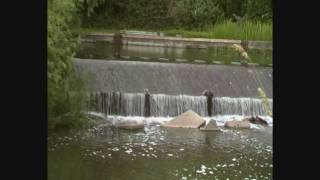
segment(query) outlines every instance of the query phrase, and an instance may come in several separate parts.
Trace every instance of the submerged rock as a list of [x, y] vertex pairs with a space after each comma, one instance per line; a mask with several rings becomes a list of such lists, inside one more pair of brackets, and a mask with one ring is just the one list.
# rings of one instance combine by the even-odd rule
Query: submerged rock
[[102, 123], [97, 125], [98, 128], [103, 128], [110, 127], [113, 125], [109, 122], [105, 122], [107, 123]]
[[216, 120], [212, 119], [210, 119], [208, 123], [209, 124], [204, 125], [206, 126], [200, 128], [200, 130], [205, 131], [221, 131], [221, 130], [218, 126], [216, 122]]
[[86, 117], [91, 120], [93, 120], [95, 122], [102, 122], [106, 120], [106, 117], [103, 113], [89, 112], [87, 114], [86, 112]]
[[134, 130], [144, 129], [144, 125], [143, 123], [139, 123], [134, 121], [123, 121], [115, 123], [115, 127], [123, 129]]
[[189, 110], [181, 114], [175, 118], [168, 122], [161, 125], [162, 127], [166, 127], [183, 128], [198, 128], [203, 125], [205, 124], [205, 120], [200, 117], [202, 116], [200, 116], [196, 113], [191, 110]]
[[250, 124], [249, 120], [245, 119], [244, 119], [240, 121], [236, 120], [232, 120], [228, 121], [225, 122], [225, 127], [227, 128], [231, 128], [244, 129], [248, 129], [250, 128]]
[[268, 124], [268, 122], [260, 117], [258, 116], [254, 117], [251, 117], [243, 119], [246, 120], [248, 120], [250, 123], [263, 125], [267, 126]]

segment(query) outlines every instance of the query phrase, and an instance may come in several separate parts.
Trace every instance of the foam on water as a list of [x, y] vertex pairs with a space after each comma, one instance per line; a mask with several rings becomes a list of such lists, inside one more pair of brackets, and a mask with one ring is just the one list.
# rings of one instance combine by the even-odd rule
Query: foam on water
[[[112, 124], [116, 124], [116, 122], [122, 122], [120, 121], [131, 122], [142, 123], [147, 125], [152, 124], [162, 124], [169, 121], [173, 119], [175, 117], [151, 117], [131, 116], [111, 116], [111, 115], [107, 117], [106, 120], [107, 121], [111, 122]], [[234, 115], [216, 115], [218, 116], [208, 117], [202, 117], [205, 121], [206, 119], [206, 124], [210, 121], [208, 120], [215, 119], [216, 121], [218, 126], [224, 126], [225, 122], [228, 121], [233, 120], [237, 120], [239, 121], [248, 116]], [[268, 125], [271, 126], [273, 125], [273, 118], [269, 116], [258, 116], [260, 117], [268, 122]], [[255, 124], [250, 123], [251, 127], [251, 128], [258, 129], [260, 129], [260, 126]]]

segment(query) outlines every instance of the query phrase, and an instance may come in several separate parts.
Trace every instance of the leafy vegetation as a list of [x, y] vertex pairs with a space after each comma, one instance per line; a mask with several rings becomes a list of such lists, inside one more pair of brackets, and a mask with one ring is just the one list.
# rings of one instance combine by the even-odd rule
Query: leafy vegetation
[[[270, 108], [268, 99], [264, 90], [264, 87], [262, 83], [259, 75], [255, 68], [254, 71], [254, 72], [259, 84], [259, 88], [257, 88], [258, 93], [260, 98], [262, 99], [262, 103], [267, 112], [268, 115], [271, 116], [272, 116], [272, 112]], [[235, 44], [231, 47], [233, 47], [235, 51], [237, 51], [242, 58], [248, 63], [248, 62], [252, 62], [252, 60], [249, 56], [248, 54], [242, 46]]]
[[197, 30], [199, 31], [206, 27], [225, 20], [230, 20], [234, 22], [249, 21], [267, 22], [271, 23], [272, 19], [272, 0], [77, 0], [79, 8], [79, 12], [83, 20], [83, 27], [90, 28], [100, 28], [133, 29], [176, 29]]
[[169, 35], [176, 36], [174, 35], [179, 34], [184, 37], [194, 37], [205, 38], [226, 39], [249, 40], [253, 40], [272, 41], [272, 23], [267, 23], [248, 21], [241, 23], [236, 23], [228, 20], [217, 24], [209, 26], [203, 30], [199, 31], [192, 31], [188, 30], [180, 29], [165, 30], [164, 32]]
[[[83, 109], [85, 97], [82, 93], [84, 86], [81, 80], [75, 76], [72, 63], [72, 58], [77, 46], [77, 35], [73, 33], [73, 29], [80, 26], [80, 20], [78, 17], [75, 4], [72, 0], [48, 0], [48, 61], [47, 59], [48, 66], [48, 123], [49, 127], [62, 126], [70, 126], [74, 127], [82, 125], [86, 120], [84, 116], [81, 112]], [[71, 95], [71, 87], [78, 87], [77, 93]]]
[[77, 0], [78, 10], [83, 23], [82, 28], [89, 29], [89, 31], [108, 32], [122, 29], [156, 31], [164, 32], [170, 36], [175, 36], [177, 33], [184, 37], [221, 38], [230, 39], [253, 40], [261, 40], [272, 41], [272, 0]]

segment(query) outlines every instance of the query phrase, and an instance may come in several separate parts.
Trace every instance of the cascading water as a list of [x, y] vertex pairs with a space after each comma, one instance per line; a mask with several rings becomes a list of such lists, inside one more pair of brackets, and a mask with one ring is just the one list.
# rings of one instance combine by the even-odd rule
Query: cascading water
[[[218, 98], [213, 98], [213, 110], [214, 114], [219, 115], [231, 115], [235, 114], [237, 115], [252, 116], [263, 115], [267, 115], [267, 110], [263, 104], [262, 99], [250, 98], [240, 98], [220, 97], [216, 97]], [[270, 109], [272, 109], [272, 100], [268, 98]]]
[[[103, 113], [109, 115], [134, 116], [145, 116], [145, 94], [141, 93], [122, 93], [116, 92], [110, 93], [98, 92], [96, 93], [91, 93], [90, 98], [90, 110]], [[150, 99], [150, 114], [154, 117], [174, 117], [190, 109], [202, 116], [208, 116], [207, 96], [172, 95], [156, 94], [151, 94]], [[213, 115], [239, 115], [246, 116], [267, 115], [267, 111], [263, 105], [262, 99], [254, 98], [241, 98], [219, 97], [215, 97], [213, 100], [213, 105], [212, 109]], [[272, 99], [269, 99], [270, 110], [272, 108]]]
[[206, 116], [208, 115], [207, 106], [207, 100], [205, 96], [196, 96], [180, 95], [174, 96], [168, 95], [159, 94], [155, 95], [152, 95], [151, 98], [151, 116], [162, 117], [168, 116], [173, 117], [171, 116], [176, 116], [190, 109], [202, 116]]
[[121, 100], [121, 104], [120, 113], [121, 115], [132, 116], [144, 116], [145, 102], [145, 95], [141, 93], [134, 94], [128, 93], [124, 93]]

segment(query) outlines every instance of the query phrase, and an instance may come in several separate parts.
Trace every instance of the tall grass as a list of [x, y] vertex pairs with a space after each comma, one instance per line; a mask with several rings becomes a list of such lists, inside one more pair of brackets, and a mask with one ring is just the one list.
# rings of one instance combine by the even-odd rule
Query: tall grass
[[204, 29], [200, 31], [193, 31], [181, 29], [164, 30], [165, 33], [170, 36], [174, 35], [179, 34], [184, 37], [193, 37], [206, 38], [225, 39], [248, 40], [272, 41], [272, 23], [267, 23], [247, 21], [240, 23], [233, 22], [229, 20], [221, 22], [214, 24], [216, 25], [211, 25]]

